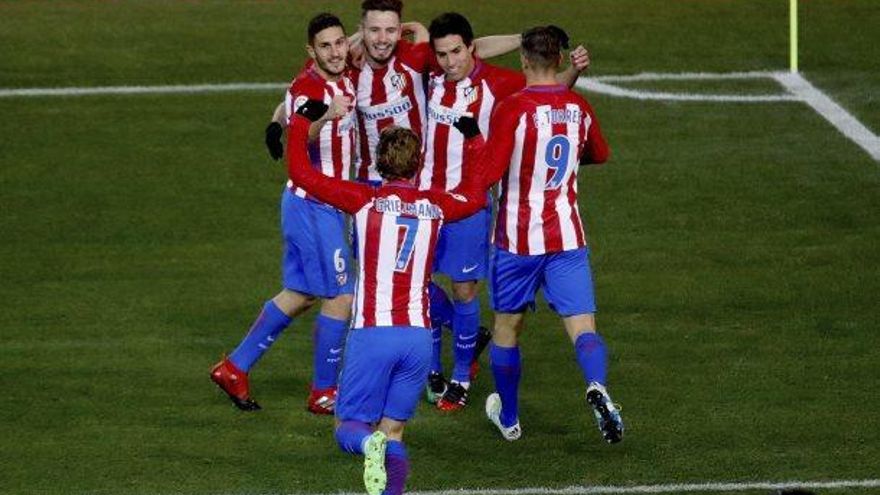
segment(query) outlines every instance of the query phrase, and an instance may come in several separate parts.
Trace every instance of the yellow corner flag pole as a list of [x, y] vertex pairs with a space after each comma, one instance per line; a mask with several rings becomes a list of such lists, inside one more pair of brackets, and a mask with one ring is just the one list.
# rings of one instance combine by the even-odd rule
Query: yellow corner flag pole
[[790, 73], [798, 73], [798, 25], [797, 0], [790, 0]]

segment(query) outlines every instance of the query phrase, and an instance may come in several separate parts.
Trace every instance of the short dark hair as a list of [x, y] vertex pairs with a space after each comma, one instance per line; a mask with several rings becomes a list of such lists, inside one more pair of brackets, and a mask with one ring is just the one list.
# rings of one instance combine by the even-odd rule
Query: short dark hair
[[434, 40], [451, 35], [459, 35], [462, 39], [466, 46], [471, 46], [474, 38], [473, 29], [467, 18], [460, 14], [455, 12], [447, 12], [433, 19], [429, 27], [430, 42], [432, 47]]
[[362, 11], [362, 17], [365, 16], [368, 11], [391, 11], [397, 13], [398, 17], [402, 17], [403, 4], [401, 0], [364, 0], [361, 5]]
[[416, 175], [421, 163], [421, 140], [411, 129], [397, 126], [390, 126], [381, 132], [376, 154], [376, 169], [384, 180], [409, 179]]
[[567, 34], [560, 28], [556, 26], [551, 25], [547, 26], [538, 26], [527, 30], [522, 34], [521, 49], [524, 56], [530, 63], [536, 66], [544, 68], [555, 67], [559, 65], [560, 56], [563, 49], [569, 48], [569, 39]]
[[340, 19], [335, 15], [328, 13], [320, 13], [311, 19], [308, 26], [308, 43], [312, 45], [317, 34], [325, 29], [338, 26], [344, 31], [346, 31]]

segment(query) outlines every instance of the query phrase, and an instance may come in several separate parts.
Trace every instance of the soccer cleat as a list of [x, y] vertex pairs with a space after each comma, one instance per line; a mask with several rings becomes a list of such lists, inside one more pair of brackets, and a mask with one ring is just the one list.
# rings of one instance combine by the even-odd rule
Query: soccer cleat
[[598, 427], [606, 442], [613, 444], [621, 441], [624, 433], [624, 425], [619, 412], [619, 407], [613, 403], [604, 386], [596, 382], [591, 382], [587, 388], [586, 397], [587, 401], [592, 408], [597, 422]]
[[468, 399], [468, 390], [460, 383], [453, 381], [448, 384], [447, 389], [441, 398], [437, 401], [437, 408], [443, 411], [450, 412], [456, 411], [462, 409], [467, 405]]
[[254, 411], [262, 409], [254, 400], [250, 398], [248, 378], [248, 373], [241, 370], [232, 363], [229, 359], [224, 357], [221, 361], [214, 366], [211, 371], [211, 379], [219, 388], [224, 391], [239, 410], [246, 411]]
[[428, 383], [426, 387], [426, 400], [432, 404], [436, 404], [445, 393], [448, 387], [448, 383], [443, 375], [438, 372], [430, 372], [428, 379]]
[[387, 475], [385, 467], [385, 454], [387, 442], [387, 438], [385, 434], [380, 431], [375, 431], [368, 437], [364, 446], [364, 472], [363, 477], [366, 490], [369, 495], [379, 495], [385, 490], [387, 482]]
[[522, 431], [520, 424], [518, 421], [513, 425], [509, 427], [505, 427], [501, 422], [500, 417], [502, 406], [502, 402], [498, 393], [496, 392], [489, 395], [486, 400], [485, 409], [487, 417], [498, 429], [505, 440], [510, 441], [515, 441], [521, 437]]
[[335, 405], [337, 394], [337, 387], [336, 386], [323, 389], [316, 389], [312, 388], [307, 401], [307, 410], [312, 413], [318, 415], [333, 415], [335, 411]]
[[481, 326], [479, 328], [474, 350], [474, 355], [469, 372], [469, 377], [470, 381], [474, 381], [476, 378], [480, 370], [479, 357], [491, 340], [492, 335], [488, 328]]

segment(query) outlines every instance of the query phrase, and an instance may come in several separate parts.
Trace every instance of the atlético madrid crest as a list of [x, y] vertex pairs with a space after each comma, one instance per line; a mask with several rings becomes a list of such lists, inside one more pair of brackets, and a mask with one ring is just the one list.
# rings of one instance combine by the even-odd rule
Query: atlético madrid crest
[[399, 91], [403, 91], [406, 86], [406, 79], [404, 75], [400, 73], [395, 73], [391, 78], [391, 83], [392, 87]]
[[467, 105], [471, 104], [477, 100], [479, 96], [479, 86], [470, 86], [463, 89], [463, 97]]

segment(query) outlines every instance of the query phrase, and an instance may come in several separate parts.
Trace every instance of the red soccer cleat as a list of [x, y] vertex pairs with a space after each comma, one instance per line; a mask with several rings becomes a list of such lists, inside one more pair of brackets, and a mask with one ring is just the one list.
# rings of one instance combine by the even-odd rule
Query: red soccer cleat
[[262, 409], [259, 404], [250, 398], [248, 378], [248, 374], [237, 367], [225, 357], [211, 369], [211, 379], [219, 388], [225, 392], [238, 409], [245, 411], [254, 411]]
[[439, 400], [436, 405], [439, 410], [447, 412], [454, 412], [462, 409], [468, 404], [468, 391], [462, 384], [455, 382], [450, 382], [445, 393]]
[[333, 415], [335, 411], [335, 405], [337, 394], [337, 386], [324, 389], [312, 389], [308, 398], [307, 405], [307, 410], [312, 413], [318, 415]]

